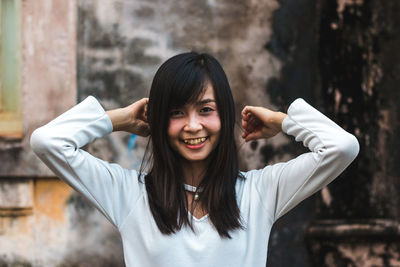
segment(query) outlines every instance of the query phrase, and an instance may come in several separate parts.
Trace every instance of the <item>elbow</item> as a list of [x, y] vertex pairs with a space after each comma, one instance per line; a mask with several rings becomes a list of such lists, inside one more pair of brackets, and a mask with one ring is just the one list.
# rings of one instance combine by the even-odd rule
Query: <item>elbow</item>
[[59, 132], [55, 132], [51, 127], [43, 126], [43, 127], [36, 129], [32, 134], [30, 138], [30, 144], [31, 148], [36, 155], [43, 161], [47, 164], [49, 161], [58, 160], [63, 160], [67, 154], [73, 146], [67, 144], [64, 139]]
[[45, 154], [49, 151], [51, 150], [52, 145], [53, 141], [51, 137], [43, 127], [40, 127], [33, 132], [30, 138], [30, 146], [35, 153], [35, 154], [39, 156]]
[[354, 135], [350, 134], [349, 136], [348, 147], [348, 153], [351, 160], [352, 161], [356, 158], [359, 153], [360, 147], [359, 143], [357, 139]]
[[340, 153], [342, 157], [348, 161], [349, 163], [353, 161], [357, 156], [359, 152], [360, 148], [359, 143], [357, 139], [354, 135], [350, 134], [346, 134], [342, 139], [342, 141], [339, 146]]
[[37, 128], [32, 134], [30, 138], [30, 146], [35, 153], [38, 154], [45, 149], [45, 139], [43, 132], [41, 128]]

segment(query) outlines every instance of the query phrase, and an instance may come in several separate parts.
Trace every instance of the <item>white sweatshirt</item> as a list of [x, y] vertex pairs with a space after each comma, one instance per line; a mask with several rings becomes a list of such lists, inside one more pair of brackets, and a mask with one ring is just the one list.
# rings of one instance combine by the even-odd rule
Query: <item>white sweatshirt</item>
[[82, 102], [34, 132], [31, 138], [31, 147], [44, 163], [59, 177], [88, 199], [119, 231], [122, 238], [125, 262], [128, 267], [168, 266], [183, 267], [227, 266], [232, 267], [264, 267], [266, 263], [269, 235], [273, 223], [297, 204], [329, 183], [341, 173], [357, 156], [359, 149], [357, 139], [307, 103], [302, 99], [295, 100], [290, 106], [282, 125], [283, 132], [292, 136], [309, 148], [311, 152], [305, 153], [287, 162], [267, 166], [262, 169], [243, 172], [246, 179], [242, 180], [238, 179], [236, 186], [237, 200], [245, 228], [231, 233], [232, 239], [221, 238], [210, 222], [207, 215], [199, 219], [193, 218], [195, 233], [189, 228], [185, 227], [175, 234], [163, 235], [159, 230], [150, 212], [145, 185], [138, 182], [137, 171], [123, 168], [116, 164], [111, 164], [95, 157], [80, 148], [85, 145], [112, 132], [112, 122], [95, 97], [88, 97]]

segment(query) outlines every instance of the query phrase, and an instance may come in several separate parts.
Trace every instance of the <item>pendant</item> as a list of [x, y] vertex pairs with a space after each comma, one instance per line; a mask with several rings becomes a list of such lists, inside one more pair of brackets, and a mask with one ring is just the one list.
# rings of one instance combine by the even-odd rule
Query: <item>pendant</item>
[[194, 198], [195, 201], [198, 201], [199, 199], [199, 194], [197, 193], [195, 193]]

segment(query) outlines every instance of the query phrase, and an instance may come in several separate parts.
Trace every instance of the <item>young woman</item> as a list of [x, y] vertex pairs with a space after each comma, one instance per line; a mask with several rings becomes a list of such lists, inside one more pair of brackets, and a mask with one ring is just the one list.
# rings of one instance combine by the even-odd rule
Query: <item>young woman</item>
[[[262, 169], [243, 172], [238, 171], [238, 155], [234, 133], [235, 115], [234, 104], [228, 80], [220, 64], [210, 55], [191, 52], [172, 57], [161, 66], [154, 77], [149, 97], [138, 101], [127, 107], [105, 112], [95, 97], [90, 97], [33, 133], [31, 139], [31, 145], [36, 154], [62, 179], [83, 195], [117, 227], [122, 237], [126, 266], [261, 266], [265, 266], [270, 229], [275, 221], [301, 201], [326, 185], [336, 177], [354, 160], [359, 150], [357, 139], [300, 98], [289, 105], [287, 114], [260, 107], [246, 106], [242, 112], [242, 138], [247, 141], [272, 137], [281, 131], [295, 137], [311, 150], [288, 162], [269, 165]], [[84, 145], [113, 131], [125, 131], [142, 136], [150, 136], [150, 165], [145, 172], [125, 169], [120, 166], [97, 159], [81, 149]]]

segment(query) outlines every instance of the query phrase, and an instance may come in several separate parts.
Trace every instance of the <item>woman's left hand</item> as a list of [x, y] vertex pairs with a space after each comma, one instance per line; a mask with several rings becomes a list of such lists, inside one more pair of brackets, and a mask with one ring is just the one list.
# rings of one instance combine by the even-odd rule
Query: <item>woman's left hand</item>
[[269, 138], [274, 136], [282, 131], [282, 123], [287, 114], [280, 112], [276, 112], [266, 108], [254, 106], [246, 106], [242, 111], [242, 125], [243, 129], [242, 138], [247, 142], [253, 140], [264, 138]]

